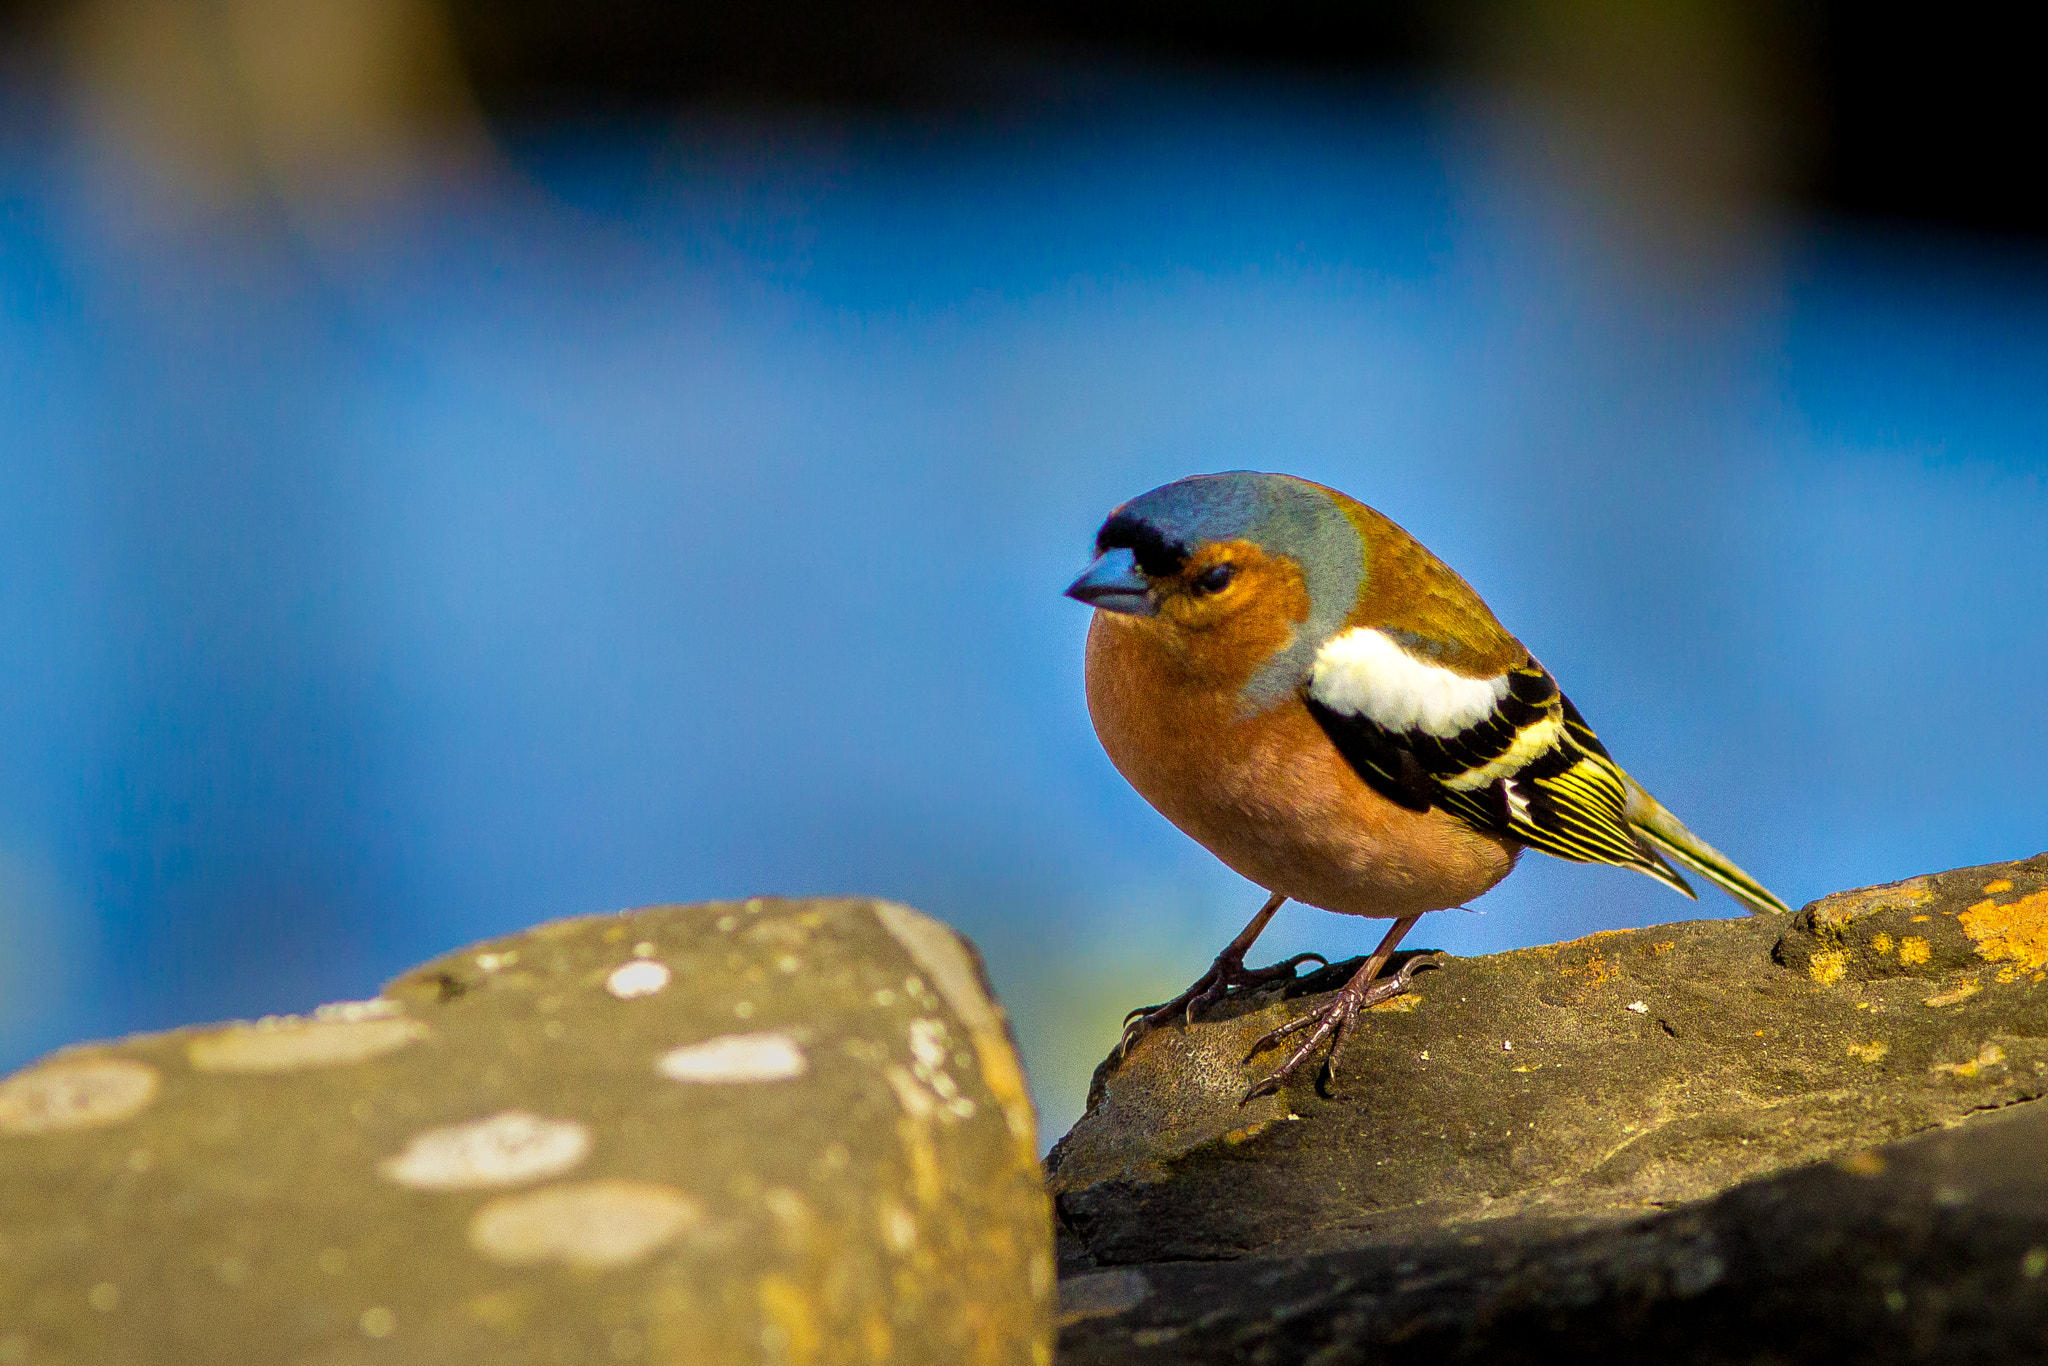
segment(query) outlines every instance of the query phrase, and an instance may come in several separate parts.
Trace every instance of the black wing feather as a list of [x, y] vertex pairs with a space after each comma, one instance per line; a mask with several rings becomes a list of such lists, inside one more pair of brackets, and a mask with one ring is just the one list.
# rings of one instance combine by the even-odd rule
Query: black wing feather
[[1545, 669], [1533, 661], [1509, 672], [1507, 693], [1488, 716], [1452, 736], [1440, 737], [1415, 729], [1393, 731], [1363, 715], [1335, 711], [1312, 696], [1305, 698], [1312, 714], [1355, 771], [1380, 794], [1412, 811], [1441, 808], [1472, 825], [1568, 860], [1615, 864], [1638, 869], [1691, 896], [1691, 889], [1660, 855], [1635, 834], [1627, 817], [1628, 781], [1589, 726]]

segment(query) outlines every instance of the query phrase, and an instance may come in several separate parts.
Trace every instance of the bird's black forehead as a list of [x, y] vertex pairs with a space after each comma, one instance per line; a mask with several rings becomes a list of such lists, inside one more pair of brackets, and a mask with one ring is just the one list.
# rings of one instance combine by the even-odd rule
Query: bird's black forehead
[[1170, 538], [1155, 525], [1125, 511], [1118, 511], [1104, 523], [1096, 538], [1096, 550], [1098, 554], [1117, 548], [1129, 548], [1141, 570], [1150, 577], [1168, 577], [1178, 572], [1190, 553], [1189, 546]]
[[1175, 574], [1193, 550], [1208, 542], [1246, 538], [1257, 521], [1262, 501], [1260, 482], [1268, 477], [1234, 472], [1226, 475], [1196, 476], [1151, 490], [1116, 509], [1097, 534], [1097, 554], [1113, 548], [1131, 548], [1140, 568], [1153, 577]]

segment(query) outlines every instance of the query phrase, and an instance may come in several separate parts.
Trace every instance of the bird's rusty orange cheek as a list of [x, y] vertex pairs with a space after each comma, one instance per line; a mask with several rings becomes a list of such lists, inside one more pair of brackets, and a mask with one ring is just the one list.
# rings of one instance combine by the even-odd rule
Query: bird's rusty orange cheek
[[1209, 685], [1235, 691], [1269, 657], [1292, 642], [1296, 629], [1309, 615], [1310, 601], [1304, 576], [1292, 558], [1269, 556], [1250, 542], [1238, 542], [1222, 548], [1228, 555], [1206, 557], [1189, 566], [1189, 578], [1226, 556], [1238, 573], [1229, 590], [1210, 597], [1175, 591], [1163, 601], [1158, 623], [1163, 644], [1179, 658], [1185, 668]]

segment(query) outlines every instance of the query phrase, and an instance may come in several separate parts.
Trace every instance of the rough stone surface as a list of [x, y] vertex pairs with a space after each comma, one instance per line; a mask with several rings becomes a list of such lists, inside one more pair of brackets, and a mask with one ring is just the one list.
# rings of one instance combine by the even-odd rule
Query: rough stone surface
[[1470, 960], [1419, 973], [1415, 996], [1370, 1014], [1333, 1087], [1307, 1079], [1243, 1108], [1248, 1044], [1338, 982], [1350, 965], [1229, 1004], [1198, 1025], [1149, 1035], [1121, 1067], [1101, 1069], [1088, 1112], [1047, 1162], [1063, 1229], [1062, 1361], [1546, 1360], [1575, 1342], [1624, 1359], [1783, 1361], [1818, 1359], [2033, 1360], [2048, 1346], [2048, 1109], [2030, 1106], [2048, 1086], [2048, 855], [1831, 896], [1792, 917], [1680, 923]]
[[646, 910], [556, 923], [451, 955], [392, 982], [382, 997], [291, 1019], [190, 1029], [65, 1050], [0, 1083], [0, 1365], [74, 1363], [821, 1362], [1049, 1362], [1052, 1240], [1036, 1159], [1034, 1121], [1009, 1033], [970, 948], [947, 928], [903, 907], [859, 900], [755, 901]]

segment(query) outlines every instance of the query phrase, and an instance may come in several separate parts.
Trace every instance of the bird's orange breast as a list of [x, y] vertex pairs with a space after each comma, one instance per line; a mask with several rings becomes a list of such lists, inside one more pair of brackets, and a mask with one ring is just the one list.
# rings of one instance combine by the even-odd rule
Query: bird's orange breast
[[1298, 697], [1255, 715], [1243, 715], [1238, 691], [1257, 665], [1286, 643], [1307, 610], [1290, 611], [1282, 609], [1239, 614], [1218, 631], [1187, 632], [1170, 620], [1096, 611], [1086, 654], [1087, 698], [1098, 737], [1119, 771], [1162, 814], [1233, 869], [1267, 889], [1323, 909], [1367, 916], [1404, 916], [1461, 904], [1491, 887], [1511, 870], [1519, 847], [1437, 810], [1413, 812], [1380, 797], [1344, 760]]

